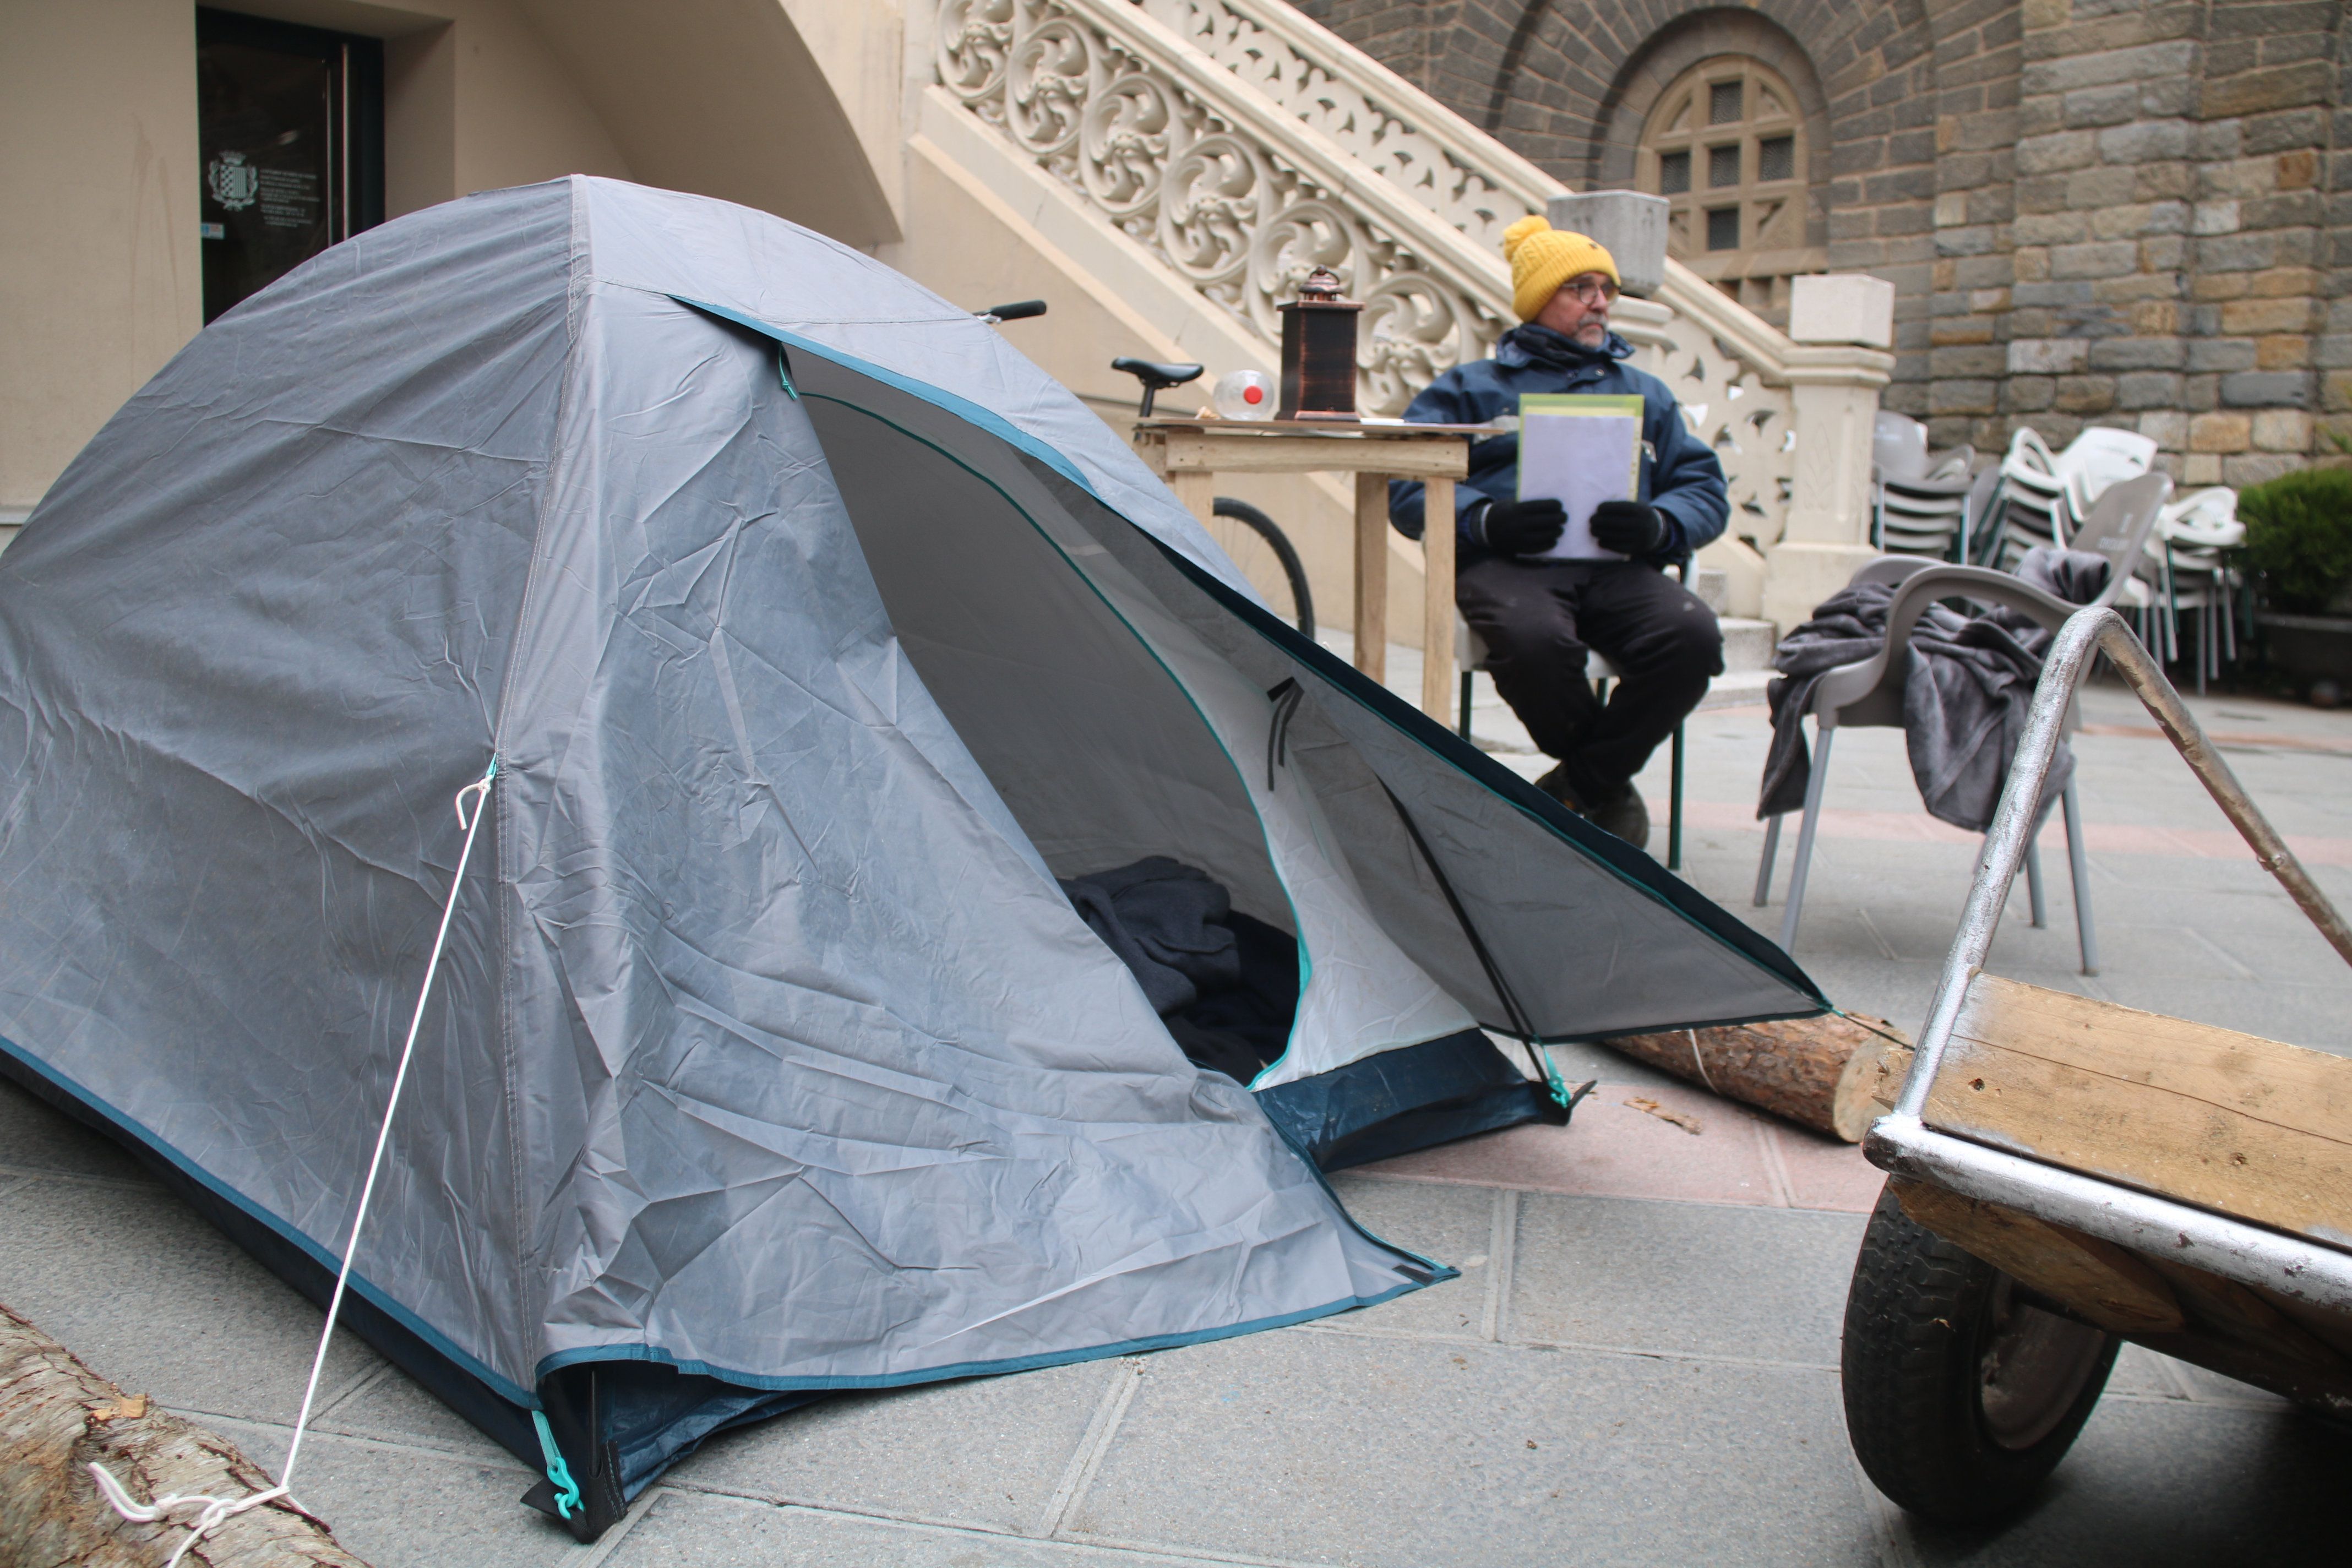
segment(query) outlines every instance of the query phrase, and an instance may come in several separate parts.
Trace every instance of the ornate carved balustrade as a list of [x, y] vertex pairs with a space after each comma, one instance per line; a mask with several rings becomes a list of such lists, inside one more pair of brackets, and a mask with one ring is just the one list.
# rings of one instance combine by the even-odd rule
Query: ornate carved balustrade
[[939, 77], [966, 105], [1213, 302], [1271, 343], [1280, 337], [1276, 310], [1314, 266], [1330, 267], [1364, 304], [1360, 406], [1395, 415], [1435, 375], [1465, 359], [1480, 357], [1509, 321], [1507, 279], [1472, 255], [1474, 242], [1368, 170], [1339, 142], [1300, 131], [1280, 105], [1191, 48], [1136, 6], [1115, 0], [944, 0], [936, 34]]
[[[1281, 0], [941, 0], [934, 37], [939, 79], [973, 113], [1270, 346], [1279, 339], [1277, 307], [1313, 266], [1331, 267], [1365, 304], [1359, 399], [1367, 412], [1395, 415], [1438, 373], [1486, 353], [1512, 319], [1500, 232], [1567, 188]], [[1695, 427], [1717, 448], [1733, 487], [1732, 534], [1766, 546], [1780, 539], [1796, 477], [1791, 373], [1823, 352], [1801, 348], [1677, 263], [1656, 303], [1624, 302], [1618, 324], [1684, 403]]]

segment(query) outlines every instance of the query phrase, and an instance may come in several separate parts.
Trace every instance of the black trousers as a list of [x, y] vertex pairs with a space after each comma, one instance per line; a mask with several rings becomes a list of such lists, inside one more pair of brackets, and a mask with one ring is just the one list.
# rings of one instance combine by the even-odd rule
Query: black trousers
[[[1721, 631], [1711, 610], [1674, 579], [1650, 565], [1627, 562], [1532, 562], [1494, 556], [1465, 566], [1456, 580], [1456, 605], [1488, 650], [1486, 666], [1499, 691], [1541, 750], [1561, 761], [1570, 787], [1584, 801], [1608, 800], [1622, 795], [1654, 751], [1696, 706], [1712, 678], [1723, 672]], [[1605, 657], [1621, 677], [1605, 706], [1593, 694], [1586, 667], [1591, 650]]]

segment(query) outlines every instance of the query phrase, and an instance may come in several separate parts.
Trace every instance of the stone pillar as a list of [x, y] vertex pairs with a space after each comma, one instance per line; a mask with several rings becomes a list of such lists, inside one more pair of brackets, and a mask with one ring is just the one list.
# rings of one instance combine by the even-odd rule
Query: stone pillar
[[1855, 570], [1878, 553], [1869, 542], [1869, 489], [1874, 427], [1880, 389], [1888, 383], [1895, 359], [1883, 350], [1891, 342], [1894, 287], [1879, 279], [1859, 274], [1797, 278], [1792, 283], [1790, 353], [1783, 378], [1791, 389], [1796, 442], [1792, 496], [1781, 539], [1767, 550], [1761, 613], [1783, 632], [1808, 618], [1813, 607], [1845, 584]]
[[1584, 234], [1609, 250], [1618, 268], [1622, 288], [1628, 294], [1645, 299], [1654, 296], [1664, 281], [1669, 204], [1664, 198], [1623, 189], [1555, 196], [1547, 205], [1547, 221], [1556, 229]]

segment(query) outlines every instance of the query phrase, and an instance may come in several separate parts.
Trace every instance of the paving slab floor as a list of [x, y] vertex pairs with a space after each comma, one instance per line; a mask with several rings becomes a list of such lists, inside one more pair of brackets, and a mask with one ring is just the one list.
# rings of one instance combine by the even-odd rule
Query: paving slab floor
[[[2352, 1532], [2352, 1437], [2249, 1387], [2130, 1348], [2078, 1445], [2032, 1511], [2003, 1531], [1966, 1534], [1920, 1527], [1879, 1499], [1849, 1457], [1835, 1368], [1845, 1283], [1878, 1178], [1853, 1150], [1726, 1103], [1598, 1047], [1559, 1048], [1563, 1070], [1601, 1083], [1568, 1129], [1520, 1128], [1336, 1177], [1351, 1212], [1375, 1233], [1460, 1268], [1461, 1278], [1365, 1311], [1189, 1350], [824, 1403], [717, 1440], [639, 1498], [625, 1523], [588, 1549], [517, 1504], [531, 1474], [354, 1341], [332, 1355], [300, 1493], [352, 1550], [380, 1564], [797, 1564], [1108, 1568], [1112, 1564], [2190, 1564], [2345, 1563]], [[11, 1087], [0, 1084], [0, 1294], [113, 1379], [232, 1437], [266, 1467], [280, 1462], [320, 1316], [101, 1140]], [[2352, 986], [2342, 965], [2257, 868], [2126, 694], [2094, 688], [2079, 747], [2103, 972], [2079, 974], [2062, 838], [2051, 830], [2048, 929], [2028, 927], [2021, 888], [1993, 951], [1999, 973], [2338, 1051], [2352, 1051]], [[1925, 818], [1896, 733], [1853, 731], [1840, 740], [1798, 957], [1840, 1003], [1916, 1027], [1972, 871], [1975, 839]], [[2338, 901], [2352, 903], [2352, 716], [2220, 697], [2194, 706]], [[1685, 876], [1769, 933], [1781, 909], [1749, 907], [1761, 835], [1751, 820], [1766, 717], [1754, 706], [1703, 711], [1690, 721]], [[1664, 757], [1642, 780], [1664, 831]], [[1543, 759], [1496, 751], [1530, 775]]]

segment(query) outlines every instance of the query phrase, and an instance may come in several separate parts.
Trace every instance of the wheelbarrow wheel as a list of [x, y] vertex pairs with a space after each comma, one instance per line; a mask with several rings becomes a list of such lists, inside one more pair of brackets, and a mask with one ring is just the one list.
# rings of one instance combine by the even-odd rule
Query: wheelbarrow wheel
[[1886, 1496], [1908, 1511], [1946, 1523], [1997, 1521], [2022, 1508], [2072, 1446], [2100, 1396], [2120, 1345], [2115, 1336], [2035, 1306], [2011, 1278], [1913, 1222], [1900, 1208], [1890, 1187], [1882, 1194], [1865, 1233], [1851, 1286], [1843, 1328], [1842, 1381], [1850, 1441], [1866, 1474]]

